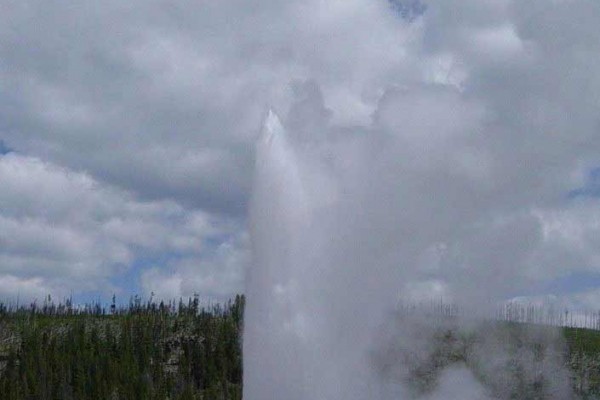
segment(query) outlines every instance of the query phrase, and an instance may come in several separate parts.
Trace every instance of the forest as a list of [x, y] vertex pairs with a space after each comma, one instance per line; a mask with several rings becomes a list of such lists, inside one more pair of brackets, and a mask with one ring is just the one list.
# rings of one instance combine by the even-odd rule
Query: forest
[[26, 306], [12, 307], [0, 303], [0, 398], [4, 400], [37, 399], [60, 400], [153, 399], [189, 400], [196, 399], [241, 399], [242, 391], [241, 333], [243, 320], [244, 296], [236, 296], [233, 301], [201, 307], [198, 297], [166, 303], [144, 302], [138, 297], [134, 297], [127, 306], [118, 307], [115, 301], [107, 307], [97, 304], [75, 307], [70, 300], [55, 305], [49, 297], [41, 304], [34, 303]]
[[[201, 304], [198, 297], [165, 303], [133, 297], [127, 305], [118, 306], [115, 297], [110, 305], [92, 304], [77, 306], [69, 300], [56, 304], [49, 297], [42, 302], [18, 306], [0, 305], [0, 399], [13, 400], [29, 399], [34, 400], [98, 400], [141, 399], [172, 400], [238, 400], [242, 398], [242, 337], [245, 296], [239, 295], [225, 303]], [[417, 397], [425, 396], [434, 385], [442, 370], [454, 364], [466, 365], [477, 370], [474, 350], [494, 337], [499, 339], [510, 353], [522, 355], [533, 349], [540, 363], [543, 357], [552, 357], [552, 349], [538, 340], [531, 327], [548, 332], [555, 329], [563, 336], [565, 347], [558, 349], [570, 374], [571, 386], [579, 398], [597, 398], [600, 394], [600, 331], [594, 329], [550, 327], [546, 325], [503, 320], [480, 325], [476, 331], [467, 332], [450, 322], [454, 313], [446, 314], [431, 334], [431, 352], [417, 363], [408, 351], [409, 379]], [[512, 371], [520, 383], [519, 394], [499, 394], [499, 398], [530, 398], [520, 396], [531, 388], [531, 398], [546, 398], [538, 396], [541, 387], [535, 376], [528, 377], [523, 374], [523, 356], [512, 360]], [[478, 378], [494, 390], [502, 390], [504, 385], [496, 386], [481, 370]], [[399, 330], [404, 322], [416, 321], [404, 312], [397, 319]], [[391, 353], [402, 354], [396, 349], [383, 349], [386, 357]], [[416, 327], [421, 336], [429, 328]], [[507, 375], [504, 379], [515, 380]]]

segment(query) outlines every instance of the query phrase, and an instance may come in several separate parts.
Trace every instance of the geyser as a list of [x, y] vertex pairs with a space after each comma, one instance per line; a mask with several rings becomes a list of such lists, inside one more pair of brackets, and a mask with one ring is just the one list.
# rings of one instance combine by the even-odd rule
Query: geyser
[[305, 144], [303, 153], [294, 147], [276, 115], [270, 111], [257, 147], [256, 174], [251, 219], [255, 267], [248, 278], [248, 304], [244, 340], [244, 395], [246, 399], [363, 399], [370, 391], [369, 363], [367, 351], [372, 323], [381, 307], [371, 308], [378, 286], [367, 270], [354, 270], [356, 262], [344, 265], [341, 260], [352, 255], [343, 253], [353, 245], [349, 242], [340, 249], [345, 227], [336, 225], [335, 207], [339, 204], [334, 181], [322, 168], [318, 150]]
[[[476, 118], [452, 91], [442, 88], [424, 88], [415, 94], [438, 103], [438, 112], [446, 107], [469, 117], [459, 121], [455, 115], [438, 123], [422, 120], [427, 116], [409, 115], [403, 120], [410, 133], [391, 135], [386, 130], [385, 104], [381, 105], [371, 130], [308, 138], [284, 127], [273, 111], [268, 113], [256, 151], [256, 168], [251, 213], [251, 231], [254, 255], [253, 268], [248, 274], [244, 342], [244, 399], [249, 400], [344, 400], [429, 398], [440, 399], [460, 393], [465, 399], [510, 398], [521, 387], [544, 387], [544, 398], [569, 399], [568, 379], [560, 363], [560, 344], [553, 335], [539, 335], [530, 343], [542, 343], [537, 357], [511, 343], [502, 342], [503, 334], [495, 332], [477, 338], [478, 322], [454, 320], [451, 327], [425, 318], [410, 319], [394, 314], [401, 298], [446, 296], [466, 309], [486, 313], [482, 304], [492, 303], [502, 295], [503, 282], [484, 283], [496, 273], [514, 277], [515, 270], [502, 261], [483, 269], [469, 269], [469, 262], [490, 260], [490, 247], [505, 244], [524, 253], [507, 255], [517, 266], [530, 250], [511, 241], [529, 237], [532, 232], [511, 220], [488, 222], [479, 199], [461, 203], [466, 189], [474, 191], [479, 177], [462, 164], [449, 164], [447, 156], [437, 151], [448, 146], [449, 138], [468, 131]], [[434, 132], [421, 149], [412, 148], [410, 132]], [[410, 382], [424, 370], [428, 375], [426, 389]], [[427, 164], [413, 156], [416, 149], [433, 158]], [[398, 101], [392, 92], [382, 102]], [[461, 342], [457, 332], [474, 339]], [[509, 369], [517, 365], [521, 374]]]

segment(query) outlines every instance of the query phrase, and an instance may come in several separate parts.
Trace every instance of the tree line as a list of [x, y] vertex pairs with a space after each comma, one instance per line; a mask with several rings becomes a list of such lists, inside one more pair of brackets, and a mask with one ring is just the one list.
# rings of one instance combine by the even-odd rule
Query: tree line
[[227, 303], [201, 307], [198, 297], [166, 303], [151, 301], [143, 302], [135, 296], [126, 307], [117, 306], [115, 298], [108, 308], [97, 303], [76, 308], [70, 300], [55, 305], [49, 297], [41, 304], [34, 303], [27, 306], [10, 306], [0, 303], [0, 392], [5, 400], [37, 399], [116, 400], [122, 399], [191, 400], [195, 399], [212, 400], [242, 399], [242, 364], [241, 339], [245, 299], [242, 294]]

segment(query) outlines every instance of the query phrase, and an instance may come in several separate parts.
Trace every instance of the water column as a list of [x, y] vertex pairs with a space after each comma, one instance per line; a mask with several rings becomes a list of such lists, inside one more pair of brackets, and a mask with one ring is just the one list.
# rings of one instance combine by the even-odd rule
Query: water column
[[265, 121], [262, 133], [257, 143], [254, 187], [250, 220], [254, 256], [252, 270], [248, 272], [246, 322], [244, 336], [244, 398], [251, 400], [275, 399], [300, 400], [306, 398], [303, 392], [307, 385], [304, 378], [306, 345], [302, 339], [302, 303], [299, 298], [301, 294], [294, 275], [301, 257], [301, 241], [309, 219], [309, 214], [295, 155], [290, 146], [278, 117], [270, 111]]

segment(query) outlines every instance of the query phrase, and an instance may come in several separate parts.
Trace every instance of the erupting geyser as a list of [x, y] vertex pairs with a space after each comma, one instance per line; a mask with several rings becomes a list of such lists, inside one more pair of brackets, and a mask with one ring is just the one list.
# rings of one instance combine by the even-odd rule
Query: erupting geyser
[[297, 263], [303, 258], [299, 241], [308, 219], [304, 196], [293, 152], [289, 149], [283, 128], [276, 115], [269, 111], [257, 149], [256, 173], [252, 217], [252, 230], [256, 267], [248, 278], [247, 295], [251, 301], [246, 312], [248, 323], [245, 327], [244, 339], [245, 399], [287, 398], [291, 400], [303, 398], [302, 390], [305, 384], [303, 361], [305, 350], [295, 318], [300, 318], [301, 306], [294, 297], [294, 271], [293, 261]]
[[359, 293], [357, 285], [368, 285], [369, 278], [360, 271], [353, 271], [353, 264], [342, 267], [336, 262], [345, 256], [331, 235], [336, 218], [332, 213], [336, 195], [333, 181], [328, 179], [318, 165], [308, 163], [320, 163], [317, 157], [310, 158], [312, 149], [301, 154], [294, 149], [277, 116], [270, 111], [257, 147], [256, 176], [251, 217], [255, 267], [248, 278], [246, 322], [244, 341], [244, 398], [249, 399], [283, 399], [294, 400], [317, 399], [363, 399], [369, 389], [369, 363], [367, 357], [369, 314], [377, 314], [376, 310], [366, 310], [375, 294]]
[[[439, 327], [420, 317], [411, 321], [393, 314], [401, 298], [413, 296], [415, 287], [426, 296], [453, 294], [455, 302], [469, 302], [481, 311], [481, 292], [491, 296], [496, 288], [482, 284], [494, 270], [468, 270], [464, 265], [475, 257], [485, 261], [485, 245], [479, 245], [481, 238], [503, 239], [520, 232], [510, 231], [511, 225], [482, 225], [485, 215], [472, 212], [473, 203], [458, 201], [476, 178], [460, 164], [457, 171], [449, 171], [443, 160], [433, 160], [431, 165], [414, 158], [408, 134], [392, 136], [373, 128], [366, 134], [347, 133], [310, 139], [284, 127], [277, 116], [269, 111], [257, 146], [255, 179], [251, 213], [251, 229], [254, 257], [253, 268], [248, 274], [244, 340], [244, 399], [249, 400], [336, 400], [447, 399], [460, 393], [461, 399], [510, 398], [523, 387], [544, 388], [545, 398], [568, 399], [568, 382], [559, 362], [560, 349], [551, 335], [523, 332], [523, 342], [543, 342], [543, 358], [526, 348], [518, 349], [493, 330], [476, 340], [461, 342], [457, 339], [440, 340]], [[431, 129], [436, 132], [424, 153], [437, 156], [436, 146], [443, 147], [456, 130], [469, 128], [462, 123], [419, 126], [420, 115], [405, 118], [408, 130]], [[456, 102], [451, 91], [423, 89], [426, 96], [432, 95], [453, 110]], [[444, 331], [474, 332], [472, 323], [453, 321], [451, 326], [441, 326]], [[474, 213], [472, 231], [459, 223]], [[440, 177], [451, 181], [443, 188]], [[518, 364], [519, 374], [509, 369]]]

